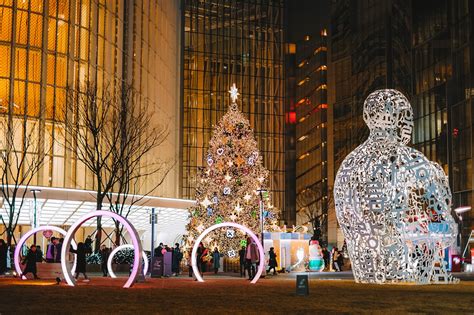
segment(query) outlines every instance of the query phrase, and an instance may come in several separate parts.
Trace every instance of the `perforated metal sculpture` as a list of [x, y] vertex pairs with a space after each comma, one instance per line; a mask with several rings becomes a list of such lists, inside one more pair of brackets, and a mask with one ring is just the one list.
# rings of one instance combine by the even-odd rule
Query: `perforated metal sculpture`
[[346, 239], [356, 281], [366, 283], [411, 282], [419, 284], [438, 283], [450, 283], [458, 281], [447, 273], [446, 263], [443, 259], [443, 250], [456, 240], [457, 226], [451, 215], [451, 194], [446, 176], [443, 170], [437, 163], [431, 162], [420, 152], [407, 146], [410, 140], [413, 127], [413, 117], [411, 105], [403, 94], [395, 90], [378, 90], [369, 95], [364, 104], [364, 119], [370, 130], [369, 138], [346, 157], [340, 167], [335, 180], [334, 193], [337, 217]]

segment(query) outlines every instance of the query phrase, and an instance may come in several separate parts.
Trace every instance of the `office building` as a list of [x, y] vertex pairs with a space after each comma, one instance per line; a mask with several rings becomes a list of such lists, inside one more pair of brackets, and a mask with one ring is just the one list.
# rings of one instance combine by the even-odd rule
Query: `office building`
[[183, 0], [183, 83], [182, 116], [181, 188], [183, 198], [194, 198], [198, 169], [205, 166], [205, 159], [213, 128], [226, 111], [230, 101], [228, 90], [234, 82], [239, 90], [239, 105], [242, 112], [249, 120], [254, 131], [263, 160], [264, 165], [269, 171], [268, 183], [274, 205], [282, 211], [281, 218], [285, 218], [284, 198], [285, 190], [285, 159], [284, 150], [285, 128], [285, 109], [284, 32], [284, 0], [256, 1], [235, 1], [219, 0], [205, 1]]

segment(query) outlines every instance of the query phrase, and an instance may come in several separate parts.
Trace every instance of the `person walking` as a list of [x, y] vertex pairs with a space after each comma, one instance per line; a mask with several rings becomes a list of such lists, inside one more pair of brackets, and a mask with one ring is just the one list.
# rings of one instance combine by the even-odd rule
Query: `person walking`
[[22, 264], [26, 264], [26, 266], [22, 273], [21, 272], [20, 278], [26, 277], [26, 273], [27, 274], [31, 272], [33, 274], [34, 278], [35, 279], [39, 279], [37, 275], [37, 269], [36, 265], [37, 261], [37, 256], [36, 249], [37, 251], [36, 245], [32, 245], [29, 250], [27, 255], [24, 259], [22, 263]]
[[333, 267], [336, 272], [339, 272], [340, 270], [339, 261], [339, 255], [340, 255], [338, 250], [337, 247], [334, 247], [332, 251], [332, 257]]
[[38, 245], [36, 245], [37, 249], [36, 250], [36, 259], [37, 263], [41, 263], [45, 260], [43, 256], [43, 253], [40, 246]]
[[327, 248], [328, 247], [323, 247], [322, 251], [323, 257], [323, 259], [325, 266], [329, 271], [330, 269], [329, 262], [329, 258], [330, 254]]
[[180, 249], [179, 244], [180, 243], [175, 243], [175, 246], [172, 252], [172, 271], [176, 277], [177, 276], [178, 276], [180, 272], [180, 266], [183, 255]]
[[188, 269], [189, 277], [192, 277], [193, 276], [192, 261], [192, 252], [190, 249], [188, 252], [187, 259]]
[[241, 277], [245, 277], [245, 271], [246, 267], [245, 262], [245, 256], [246, 248], [247, 247], [243, 246], [242, 247], [239, 251], [239, 255], [240, 271], [240, 275]]
[[55, 262], [57, 263], [61, 262], [61, 252], [64, 239], [65, 238], [59, 238], [59, 239], [55, 246]]
[[56, 252], [56, 247], [57, 241], [56, 237], [51, 237], [50, 242], [47, 247], [46, 256], [46, 262], [49, 263], [53, 263], [55, 262]]
[[110, 254], [110, 250], [104, 245], [102, 245], [100, 250], [101, 264], [101, 268], [103, 275], [103, 277], [107, 277], [108, 275], [108, 269], [107, 264]]
[[337, 263], [339, 268], [339, 271], [343, 271], [344, 262], [344, 258], [343, 253], [342, 251], [338, 251]]
[[247, 242], [246, 252], [245, 254], [247, 270], [249, 276], [249, 280], [253, 280], [255, 276], [256, 272], [256, 264], [259, 259], [260, 259], [258, 251], [257, 246], [252, 238], [248, 237]]
[[201, 274], [201, 277], [203, 277], [206, 268], [205, 264], [206, 266], [207, 259], [208, 249], [205, 248], [202, 242], [201, 241], [197, 250], [197, 265], [198, 269]]
[[77, 280], [79, 276], [80, 273], [82, 273], [85, 279], [84, 281], [88, 282], [89, 280], [86, 273], [86, 257], [87, 249], [84, 243], [80, 242], [77, 246], [77, 250], [73, 249], [72, 244], [69, 251], [77, 255], [76, 259], [76, 263], [75, 278]]
[[220, 267], [220, 254], [217, 247], [216, 247], [213, 252], [212, 254], [213, 262], [214, 273], [217, 274]]
[[158, 247], [156, 249], [155, 247], [154, 253], [154, 257], [163, 257], [163, 252], [162, 254], [163, 247], [163, 243], [160, 243]]
[[0, 239], [0, 275], [4, 275], [7, 270], [7, 260], [8, 246], [4, 240], [2, 239]]
[[276, 266], [277, 268], [277, 257], [275, 252], [274, 251], [274, 247], [271, 247], [269, 251], [269, 268], [267, 272], [268, 274], [273, 269], [274, 272], [272, 273], [275, 275], [277, 275]]
[[86, 255], [88, 255], [92, 254], [92, 244], [93, 242], [91, 236], [92, 235], [88, 235], [85, 241], [84, 245], [85, 247], [85, 251]]

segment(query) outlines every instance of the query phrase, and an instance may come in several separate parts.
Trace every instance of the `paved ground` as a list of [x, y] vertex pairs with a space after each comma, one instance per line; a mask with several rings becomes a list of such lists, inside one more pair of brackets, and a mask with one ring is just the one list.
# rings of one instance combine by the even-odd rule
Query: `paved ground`
[[136, 284], [132, 289], [122, 289], [125, 278], [114, 279], [95, 277], [88, 283], [80, 282], [77, 287], [69, 287], [63, 284], [57, 286], [54, 281], [40, 280], [23, 281], [9, 278], [0, 279], [0, 314], [54, 313], [61, 314], [161, 313], [188, 314], [222, 314], [226, 313], [249, 314], [365, 313], [456, 313], [474, 313], [474, 281], [463, 281], [458, 285], [434, 285], [426, 286], [404, 285], [367, 285], [355, 284], [349, 273], [328, 273], [318, 275], [311, 273], [310, 288], [310, 296], [304, 297], [295, 295], [295, 275], [280, 275], [263, 279], [255, 285], [251, 285], [247, 280], [227, 276], [215, 277], [206, 275], [206, 283], [199, 283], [187, 277], [154, 279], [149, 279], [144, 283]]

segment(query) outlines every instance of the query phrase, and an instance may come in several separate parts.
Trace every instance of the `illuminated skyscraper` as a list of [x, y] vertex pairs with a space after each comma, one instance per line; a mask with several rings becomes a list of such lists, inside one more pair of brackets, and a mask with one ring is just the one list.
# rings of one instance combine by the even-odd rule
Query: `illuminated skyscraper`
[[[309, 36], [297, 44], [296, 93], [295, 109], [296, 113], [296, 184], [297, 224], [305, 224], [317, 219], [321, 222], [325, 222], [328, 209], [328, 170], [329, 166], [328, 159], [328, 125], [327, 76], [327, 32], [324, 28], [321, 33], [313, 37]], [[326, 223], [322, 228], [322, 236], [327, 237]]]
[[[100, 90], [105, 84], [123, 81], [133, 85], [143, 101], [149, 102], [152, 110], [159, 113], [171, 127], [171, 134], [164, 145], [169, 149], [162, 150], [168, 159], [175, 159], [178, 155], [175, 140], [177, 136], [174, 126], [178, 121], [179, 79], [179, 5], [168, 1], [74, 1], [70, 0], [52, 1], [33, 0], [29, 1], [1, 1], [0, 8], [0, 113], [3, 117], [10, 115], [16, 120], [40, 121], [38, 132], [45, 141], [45, 145], [52, 142], [58, 143], [50, 153], [42, 170], [32, 184], [59, 187], [91, 189], [94, 185], [90, 172], [64, 149], [64, 139], [60, 139], [64, 125], [67, 89], [78, 90], [85, 81], [95, 81]], [[176, 176], [171, 175], [160, 192], [177, 197]]]
[[195, 183], [197, 170], [204, 165], [207, 150], [213, 127], [226, 111], [230, 101], [227, 90], [235, 82], [241, 95], [239, 105], [243, 113], [247, 116], [255, 133], [264, 161], [264, 165], [270, 172], [269, 183], [274, 205], [283, 211], [285, 182], [284, 129], [285, 120], [284, 99], [285, 95], [284, 46], [283, 24], [284, 16], [283, 0], [257, 1], [213, 0], [209, 1], [183, 0], [182, 5], [184, 18], [183, 29], [184, 40], [183, 45], [183, 106], [181, 186], [183, 197], [192, 199], [195, 194]]

